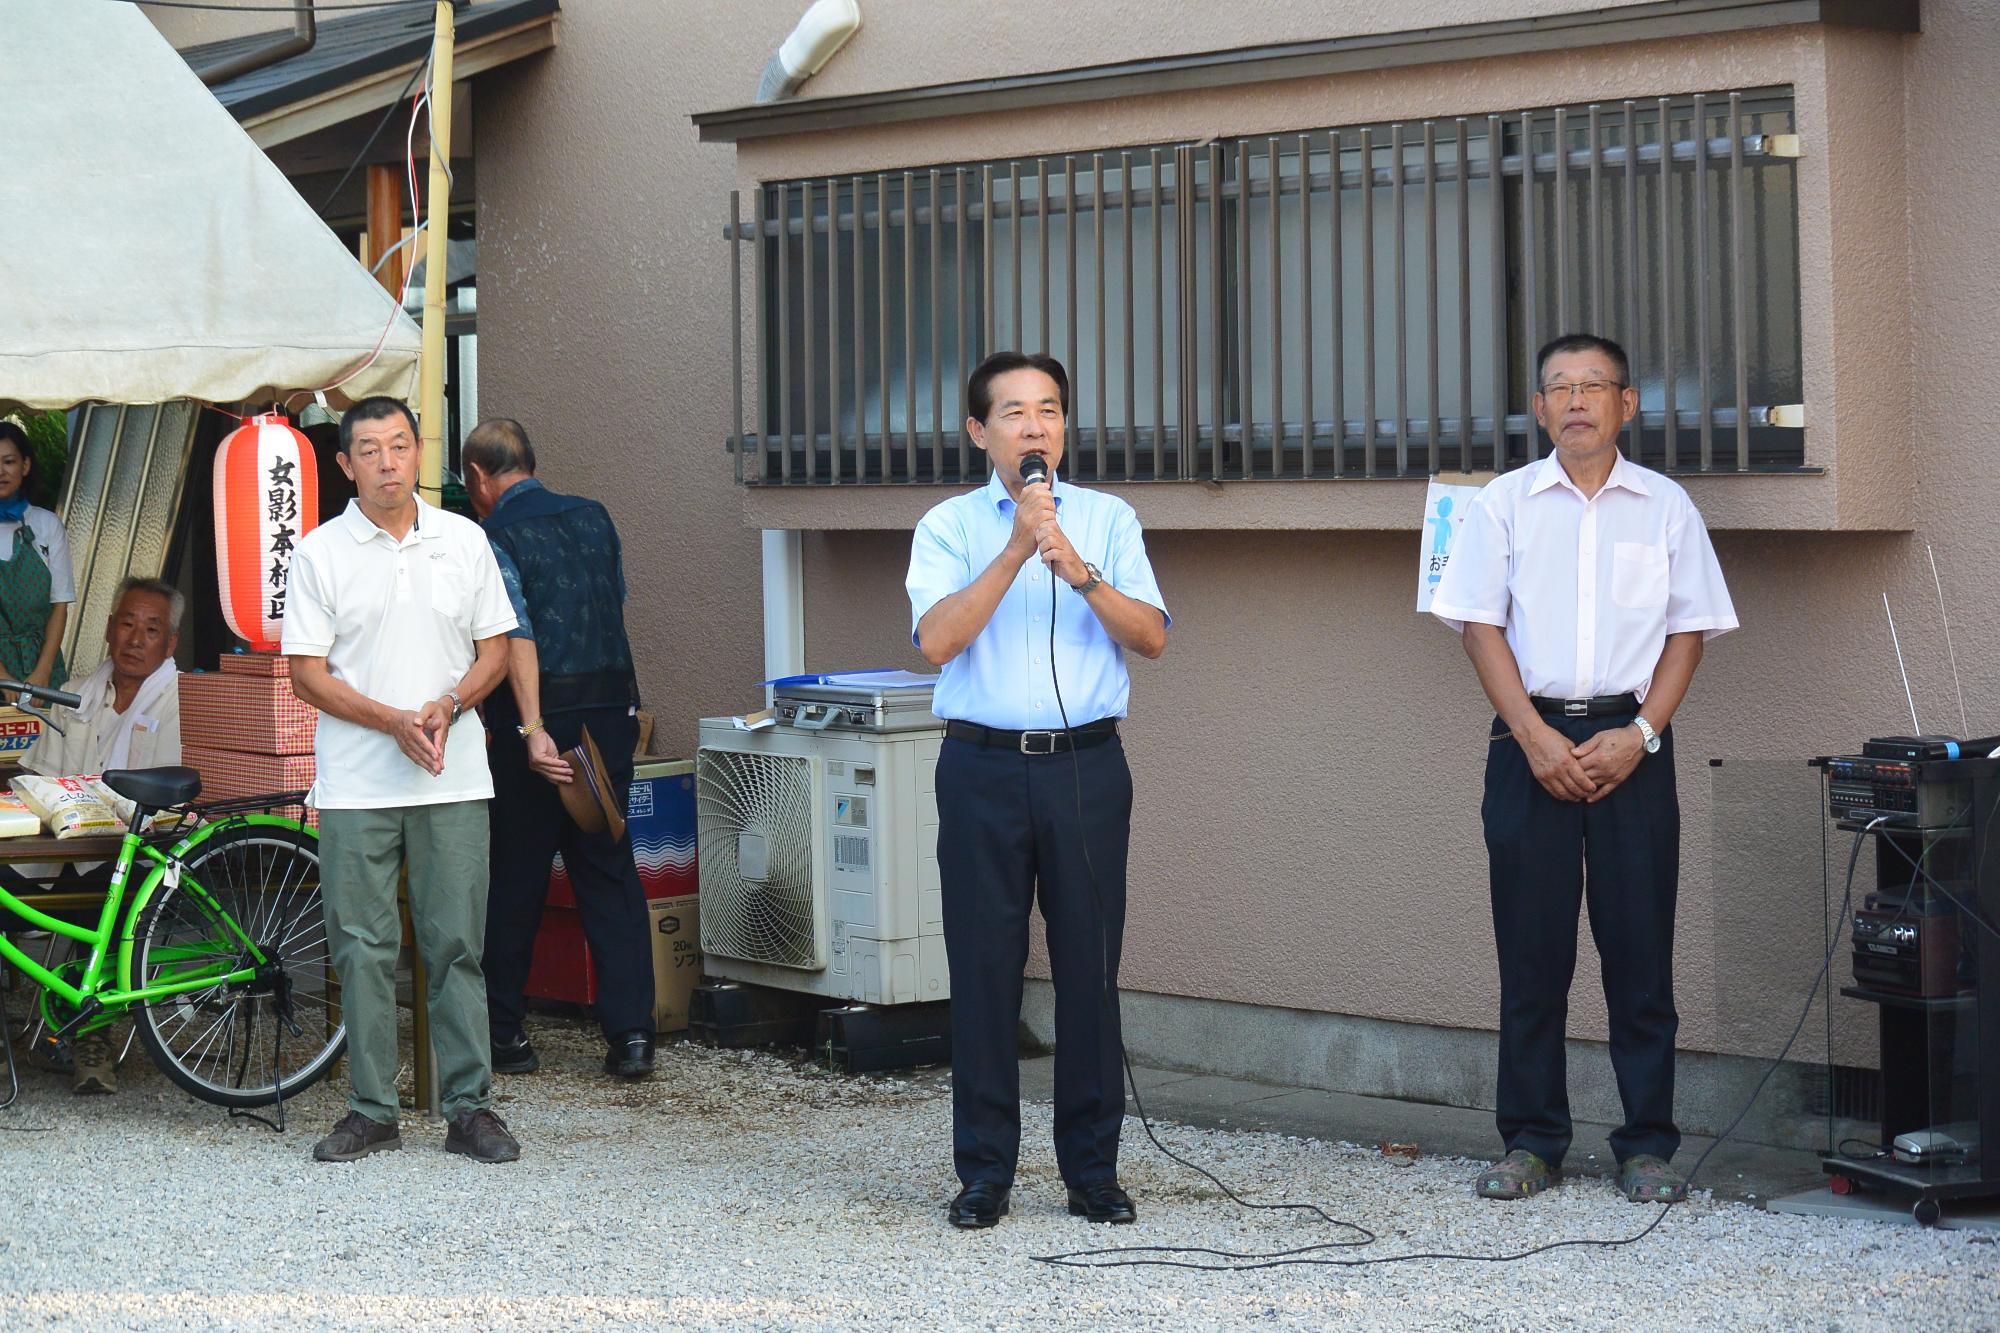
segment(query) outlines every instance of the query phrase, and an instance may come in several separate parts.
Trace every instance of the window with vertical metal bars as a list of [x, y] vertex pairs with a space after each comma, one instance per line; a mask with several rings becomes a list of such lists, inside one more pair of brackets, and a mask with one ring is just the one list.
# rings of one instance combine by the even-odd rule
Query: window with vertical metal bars
[[1510, 469], [1550, 450], [1532, 414], [1536, 348], [1561, 332], [1596, 331], [1625, 345], [1641, 410], [1622, 437], [1627, 455], [1666, 472], [1804, 471], [1794, 128], [1790, 91], [1784, 89], [1661, 98], [769, 183], [730, 199], [737, 479], [749, 484], [978, 483], [986, 467], [962, 429], [964, 379], [990, 349], [1045, 350], [1064, 360], [1073, 381], [1066, 476], [1095, 482], [1394, 477]]

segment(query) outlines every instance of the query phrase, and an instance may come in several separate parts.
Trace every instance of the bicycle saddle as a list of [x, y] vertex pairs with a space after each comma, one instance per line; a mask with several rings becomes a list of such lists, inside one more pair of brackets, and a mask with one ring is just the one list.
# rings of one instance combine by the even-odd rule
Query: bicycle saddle
[[100, 775], [102, 781], [113, 791], [147, 809], [158, 810], [186, 803], [200, 794], [202, 777], [197, 770], [182, 765], [132, 770], [108, 770]]

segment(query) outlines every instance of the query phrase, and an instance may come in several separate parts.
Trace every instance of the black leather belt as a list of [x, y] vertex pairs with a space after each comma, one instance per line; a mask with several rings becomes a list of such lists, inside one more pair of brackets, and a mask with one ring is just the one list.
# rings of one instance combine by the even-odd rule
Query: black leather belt
[[988, 728], [976, 723], [960, 720], [948, 720], [945, 729], [947, 737], [985, 747], [1003, 748], [1030, 755], [1048, 755], [1068, 752], [1072, 747], [1085, 748], [1105, 742], [1117, 734], [1117, 719], [1107, 718], [1075, 727], [1069, 731], [1017, 731]]
[[[544, 713], [580, 710], [595, 707], [627, 707], [639, 701], [635, 675], [629, 668], [564, 675], [543, 675], [540, 680], [539, 699]], [[504, 695], [509, 691], [495, 691]]]
[[1572, 718], [1589, 718], [1636, 713], [1640, 705], [1634, 693], [1574, 699], [1562, 699], [1531, 695], [1531, 702], [1540, 714], [1547, 716], [1560, 716]]

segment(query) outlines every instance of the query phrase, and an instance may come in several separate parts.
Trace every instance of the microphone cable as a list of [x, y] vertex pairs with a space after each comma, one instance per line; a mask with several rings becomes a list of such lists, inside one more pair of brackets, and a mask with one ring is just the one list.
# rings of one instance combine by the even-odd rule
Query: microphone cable
[[[1232, 1202], [1244, 1209], [1270, 1211], [1298, 1211], [1312, 1214], [1328, 1225], [1354, 1233], [1352, 1239], [1328, 1242], [1311, 1249], [1357, 1248], [1376, 1243], [1378, 1235], [1357, 1223], [1334, 1216], [1319, 1204], [1291, 1202], [1263, 1203], [1247, 1200], [1209, 1170], [1171, 1150], [1157, 1137], [1141, 1098], [1129, 1054], [1123, 1042], [1114, 977], [1110, 957], [1108, 923], [1103, 894], [1084, 829], [1080, 765], [1073, 730], [1062, 695], [1056, 657], [1056, 625], [1060, 579], [1050, 567], [1049, 669], [1063, 732], [1069, 744], [1079, 843], [1096, 912], [1102, 979], [1101, 997], [1107, 1018], [1120, 1029], [1120, 1058], [1137, 1114], [1148, 1140], [1163, 1156], [1214, 1184]], [[1061, 1266], [1113, 1266], [1105, 1263], [1081, 1263], [1076, 1261], [1093, 1255], [1129, 1253], [1133, 1250], [1115, 1248], [1101, 1251], [1082, 1251], [1058, 1255], [1030, 1256], [1037, 1262]]]
[[[1508, 1253], [1420, 1251], [1373, 1257], [1329, 1257], [1329, 1251], [1365, 1248], [1382, 1238], [1362, 1224], [1334, 1216], [1323, 1205], [1306, 1202], [1262, 1203], [1245, 1199], [1214, 1173], [1168, 1148], [1156, 1135], [1140, 1094], [1120, 1025], [1120, 1056], [1135, 1109], [1148, 1140], [1163, 1156], [1214, 1184], [1233, 1203], [1246, 1210], [1309, 1213], [1330, 1226], [1349, 1232], [1352, 1237], [1268, 1252], [1233, 1251], [1207, 1247], [1157, 1245], [1104, 1247], [1029, 1256], [1035, 1263], [1068, 1268], [1162, 1267], [1208, 1272], [1238, 1272], [1284, 1267], [1365, 1267], [1417, 1261], [1508, 1263], [1567, 1248], [1616, 1249], [1641, 1242], [1661, 1225], [1678, 1201], [1663, 1202], [1654, 1218], [1635, 1234], [1616, 1238], [1590, 1237], [1563, 1239]], [[1851, 915], [1852, 889], [1860, 852], [1868, 835], [1888, 817], [1881, 815], [1857, 831], [1850, 852], [1838, 920], [1795, 1026], [1735, 1117], [1698, 1157], [1685, 1178], [1689, 1191], [1711, 1154], [1739, 1128], [1800, 1035], [1826, 979]], [[1079, 842], [1097, 916], [1105, 1012], [1115, 1025], [1118, 1021], [1117, 994], [1110, 962], [1108, 923], [1102, 891], [1084, 830], [1080, 762], [1062, 694], [1055, 650], [1058, 578], [1050, 568], [1049, 670], [1064, 734], [1069, 743]]]

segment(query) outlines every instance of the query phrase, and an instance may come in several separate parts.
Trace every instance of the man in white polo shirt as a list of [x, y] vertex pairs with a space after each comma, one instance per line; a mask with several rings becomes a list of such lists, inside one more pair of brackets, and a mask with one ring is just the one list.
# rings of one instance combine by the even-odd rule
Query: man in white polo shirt
[[408, 406], [393, 398], [368, 398], [342, 417], [338, 461], [359, 492], [343, 514], [302, 539], [291, 563], [283, 640], [295, 693], [321, 712], [316, 733], [317, 780], [310, 801], [319, 812], [325, 915], [334, 965], [341, 976], [352, 1093], [350, 1112], [313, 1149], [318, 1161], [346, 1161], [399, 1146], [394, 971], [402, 935], [396, 899], [399, 870], [407, 857], [410, 907], [417, 947], [428, 971], [428, 1003], [448, 1131], [445, 1148], [488, 1163], [517, 1160], [519, 1146], [492, 1109], [487, 1014], [481, 960], [488, 875], [487, 803], [493, 794], [483, 731], [472, 709], [505, 676], [507, 632], [516, 624], [489, 542], [475, 523], [424, 503], [417, 494], [421, 442]]

